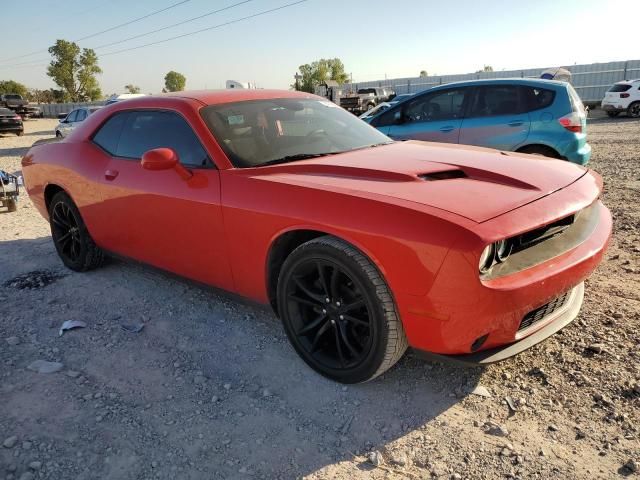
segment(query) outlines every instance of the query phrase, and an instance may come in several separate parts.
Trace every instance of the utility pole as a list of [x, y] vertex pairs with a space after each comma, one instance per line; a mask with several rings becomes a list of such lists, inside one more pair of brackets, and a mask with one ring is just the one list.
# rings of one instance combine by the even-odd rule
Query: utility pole
[[297, 71], [294, 75], [295, 83], [295, 90], [298, 91], [300, 90], [300, 80], [302, 79], [302, 75], [300, 75]]

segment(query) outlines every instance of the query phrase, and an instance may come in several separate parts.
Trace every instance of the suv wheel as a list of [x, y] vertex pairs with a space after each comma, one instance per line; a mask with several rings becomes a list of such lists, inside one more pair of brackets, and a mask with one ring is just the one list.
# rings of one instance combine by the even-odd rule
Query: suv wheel
[[636, 101], [629, 105], [627, 112], [628, 116], [634, 118], [640, 118], [640, 101]]
[[407, 349], [407, 340], [391, 293], [385, 281], [373, 263], [354, 247], [332, 236], [323, 236], [304, 243], [293, 251], [286, 260], [279, 276], [277, 294], [278, 310], [288, 337], [296, 351], [309, 366], [324, 376], [343, 383], [358, 383], [370, 380], [386, 371], [398, 361]]

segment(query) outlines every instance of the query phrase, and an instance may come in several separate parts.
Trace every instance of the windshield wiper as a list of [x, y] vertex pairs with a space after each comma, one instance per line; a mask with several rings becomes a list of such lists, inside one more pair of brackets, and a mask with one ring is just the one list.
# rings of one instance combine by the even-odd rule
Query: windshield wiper
[[324, 153], [318, 153], [312, 154], [308, 153], [304, 153], [289, 155], [262, 163], [258, 166], [264, 166], [273, 165], [292, 162], [302, 160], [321, 157], [325, 156], [334, 155], [343, 152], [328, 152]]

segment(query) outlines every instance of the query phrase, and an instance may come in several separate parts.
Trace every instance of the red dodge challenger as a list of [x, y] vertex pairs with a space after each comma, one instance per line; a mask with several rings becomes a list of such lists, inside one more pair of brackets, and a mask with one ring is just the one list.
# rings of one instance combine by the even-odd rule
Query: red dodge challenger
[[324, 98], [296, 92], [260, 90], [232, 91], [187, 92], [128, 100], [103, 108], [87, 119], [65, 141], [34, 146], [23, 159], [23, 172], [30, 197], [43, 216], [50, 221], [52, 237], [63, 263], [72, 270], [83, 271], [99, 267], [106, 252], [130, 258], [272, 305], [297, 353], [316, 371], [341, 383], [368, 381], [395, 365], [407, 348], [481, 365], [507, 358], [550, 336], [576, 318], [583, 300], [583, 282], [601, 261], [611, 235], [611, 214], [599, 199], [603, 183], [597, 173], [564, 161], [463, 146], [409, 141], [397, 143]]

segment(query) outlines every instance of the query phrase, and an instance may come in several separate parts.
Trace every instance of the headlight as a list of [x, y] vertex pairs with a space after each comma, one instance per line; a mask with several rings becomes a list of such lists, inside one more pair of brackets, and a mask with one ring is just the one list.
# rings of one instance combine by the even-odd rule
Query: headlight
[[479, 266], [480, 273], [485, 273], [492, 265], [494, 261], [495, 253], [495, 244], [491, 244], [486, 247], [483, 251], [480, 257]]

